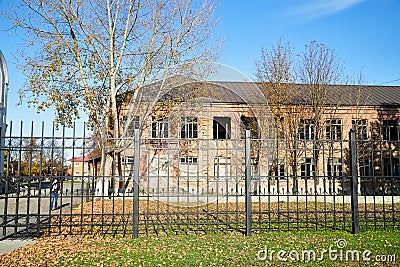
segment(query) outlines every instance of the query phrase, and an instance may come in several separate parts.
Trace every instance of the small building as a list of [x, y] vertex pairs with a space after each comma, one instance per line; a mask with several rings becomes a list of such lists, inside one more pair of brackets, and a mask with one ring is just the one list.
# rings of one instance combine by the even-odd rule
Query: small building
[[65, 175], [73, 177], [74, 179], [78, 179], [80, 178], [82, 179], [90, 175], [89, 168], [89, 161], [88, 157], [76, 157], [69, 159], [67, 162], [67, 169]]

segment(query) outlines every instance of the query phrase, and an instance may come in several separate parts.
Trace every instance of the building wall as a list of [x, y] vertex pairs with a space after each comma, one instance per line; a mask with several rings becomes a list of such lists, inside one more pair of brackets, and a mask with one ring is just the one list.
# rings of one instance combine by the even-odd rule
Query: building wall
[[89, 166], [88, 162], [80, 160], [78, 161], [69, 160], [67, 163], [67, 171], [66, 175], [68, 176], [79, 177], [83, 178], [81, 177], [89, 176]]
[[[244, 167], [244, 149], [242, 117], [256, 117], [259, 125], [259, 137], [265, 141], [253, 143], [257, 148], [252, 153], [253, 175], [259, 182], [254, 182], [255, 191], [258, 187], [267, 187], [272, 191], [296, 191], [320, 192], [324, 190], [344, 192], [350, 190], [347, 177], [349, 172], [348, 159], [348, 142], [340, 142], [327, 140], [318, 146], [318, 163], [310, 169], [309, 159], [315, 159], [313, 152], [316, 147], [311, 140], [302, 142], [296, 147], [297, 160], [294, 167], [289, 166], [287, 140], [283, 139], [275, 143], [270, 140], [278, 138], [277, 128], [270, 116], [267, 106], [252, 106], [240, 104], [210, 103], [202, 104], [197, 106], [181, 105], [167, 111], [160, 109], [154, 114], [162, 116], [169, 115], [168, 134], [165, 138], [153, 138], [152, 116], [148, 117], [142, 136], [144, 146], [144, 150], [141, 154], [141, 186], [151, 188], [161, 188], [164, 184], [160, 180], [171, 182], [188, 189], [192, 187], [209, 188], [223, 188], [230, 191], [238, 184], [243, 187]], [[353, 126], [353, 120], [366, 120], [367, 134], [367, 139], [380, 139], [384, 135], [382, 126], [385, 120], [395, 120], [397, 126], [400, 113], [397, 107], [357, 106], [341, 106], [339, 107], [326, 108], [322, 124], [327, 120], [340, 122], [340, 140], [348, 140], [350, 130]], [[185, 140], [178, 139], [181, 135], [182, 121], [181, 117], [197, 117], [197, 137]], [[229, 138], [217, 140], [215, 136], [215, 117], [230, 118]], [[122, 154], [122, 167], [126, 178], [132, 174], [133, 151], [133, 141]], [[398, 161], [398, 153], [394, 144], [385, 144], [388, 148], [381, 151], [380, 158], [390, 158]], [[376, 163], [373, 175], [382, 175], [383, 167]], [[126, 110], [121, 110], [121, 118], [125, 115]], [[283, 170], [275, 169], [280, 165], [284, 165]], [[323, 135], [326, 139], [326, 131], [324, 127]], [[121, 119], [121, 127], [126, 126]], [[335, 173], [341, 177], [334, 179]], [[127, 144], [131, 136], [127, 135]], [[306, 175], [310, 179], [303, 179]]]

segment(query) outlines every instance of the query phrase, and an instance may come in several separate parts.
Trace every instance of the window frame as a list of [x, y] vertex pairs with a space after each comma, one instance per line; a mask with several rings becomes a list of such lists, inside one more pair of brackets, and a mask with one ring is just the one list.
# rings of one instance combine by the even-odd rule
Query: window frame
[[164, 139], [169, 138], [169, 122], [168, 117], [164, 116], [160, 117], [157, 118], [157, 117], [153, 115], [152, 117], [151, 128], [151, 138], [156, 139]]
[[383, 160], [383, 170], [382, 174], [384, 179], [386, 180], [390, 180], [394, 177], [397, 181], [400, 177], [400, 165], [399, 158], [397, 157], [384, 157]]
[[314, 119], [300, 119], [299, 135], [299, 139], [302, 140], [314, 140], [315, 138], [315, 123]]
[[[219, 116], [214, 116], [213, 119], [213, 139], [216, 140], [222, 140], [231, 139], [231, 117]], [[229, 122], [224, 125], [221, 123], [226, 120], [227, 122]]]
[[181, 117], [180, 132], [180, 138], [187, 139], [197, 139], [199, 135], [198, 132], [199, 125], [198, 124], [198, 117], [192, 116], [183, 116], [185, 117]]
[[275, 180], [286, 180], [287, 178], [286, 170], [286, 166], [284, 162], [279, 162], [275, 167], [275, 171], [274, 169], [275, 175]]
[[129, 115], [124, 114], [122, 117], [123, 132], [124, 130], [125, 132], [126, 127], [128, 128], [126, 132], [126, 135], [129, 136], [134, 136], [134, 131], [135, 129], [139, 129], [140, 117], [139, 115], [133, 115], [130, 123], [128, 126], [126, 123], [128, 116]]
[[[304, 157], [303, 161], [300, 166], [300, 178], [303, 179], [313, 179], [316, 170], [315, 165], [313, 158], [307, 158], [309, 157], [305, 158]], [[304, 171], [303, 169], [304, 167]]]
[[255, 117], [246, 116], [242, 115], [241, 117], [240, 115], [240, 123], [241, 139], [245, 139], [245, 132], [246, 130], [250, 130], [250, 138], [253, 139], [258, 139], [260, 131], [259, 132], [259, 127], [257, 118]]
[[181, 156], [179, 162], [180, 160], [180, 164], [193, 165], [198, 165], [198, 157], [194, 157], [190, 156], [187, 157]]
[[[231, 159], [230, 157], [218, 156], [216, 157], [214, 157], [214, 177], [215, 179], [219, 179], [223, 178], [230, 179], [232, 178], [232, 169]], [[220, 175], [220, 166], [224, 166], [225, 168], [225, 175]]]
[[368, 120], [366, 119], [352, 119], [352, 126], [355, 130], [356, 138], [358, 140], [367, 140], [368, 138]]
[[325, 121], [325, 139], [328, 140], [334, 141], [338, 140], [342, 140], [343, 136], [343, 123], [342, 119], [329, 119]]
[[[398, 120], [396, 119], [394, 120], [382, 120], [382, 139], [386, 141], [397, 141], [399, 140], [398, 125]], [[393, 123], [388, 123], [388, 122], [392, 122]]]
[[328, 179], [332, 180], [337, 179], [335, 180], [340, 180], [344, 177], [343, 174], [344, 174], [343, 169], [344, 169], [343, 162], [340, 158], [328, 158], [327, 167], [327, 175]]
[[370, 179], [372, 175], [372, 168], [371, 159], [370, 159], [366, 157], [361, 157], [358, 162], [359, 174], [361, 178], [361, 181], [370, 180]]

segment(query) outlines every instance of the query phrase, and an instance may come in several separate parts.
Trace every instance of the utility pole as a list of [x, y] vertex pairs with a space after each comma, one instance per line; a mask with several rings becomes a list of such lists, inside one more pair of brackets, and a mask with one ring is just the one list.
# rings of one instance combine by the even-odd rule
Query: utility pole
[[0, 177], [4, 176], [4, 158], [5, 144], [6, 122], [7, 100], [8, 84], [9, 86], [8, 76], [8, 72], [5, 59], [1, 51], [0, 52]]

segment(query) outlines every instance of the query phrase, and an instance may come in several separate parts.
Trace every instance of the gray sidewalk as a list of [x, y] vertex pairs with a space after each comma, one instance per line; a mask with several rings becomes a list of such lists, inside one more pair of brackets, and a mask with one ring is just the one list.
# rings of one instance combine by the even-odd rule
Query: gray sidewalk
[[[19, 238], [17, 234], [22, 233], [21, 238], [29, 237], [28, 231], [37, 229], [38, 231], [49, 226], [49, 220], [54, 216], [60, 216], [63, 214], [70, 214], [73, 208], [79, 205], [87, 199], [87, 196], [78, 195], [78, 193], [71, 195], [71, 184], [67, 184], [63, 187], [64, 193], [59, 195], [58, 202], [59, 209], [51, 211], [50, 208], [50, 190], [47, 188], [42, 190], [39, 195], [39, 191], [32, 189], [29, 195], [26, 190], [21, 192], [20, 194], [11, 193], [6, 196], [0, 196], [0, 221], [1, 225], [0, 230], [0, 240], [6, 238], [5, 241], [10, 240], [11, 239], [6, 237]], [[24, 235], [24, 230], [28, 234]]]
[[6, 239], [8, 240], [4, 240], [0, 241], [0, 255], [3, 254], [8, 253], [17, 249], [21, 247], [23, 247], [29, 244], [34, 244], [34, 240], [32, 239]]

